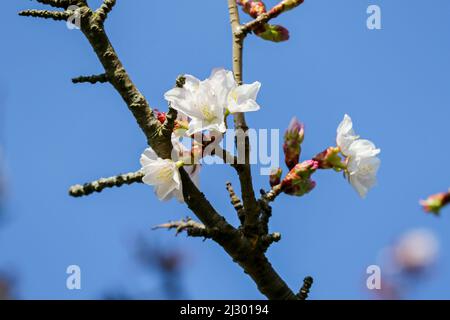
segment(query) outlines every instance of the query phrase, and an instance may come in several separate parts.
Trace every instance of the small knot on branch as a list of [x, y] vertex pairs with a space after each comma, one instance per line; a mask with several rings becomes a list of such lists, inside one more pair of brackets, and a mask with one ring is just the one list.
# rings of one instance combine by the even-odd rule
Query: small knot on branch
[[78, 197], [87, 196], [95, 192], [102, 192], [105, 188], [120, 187], [125, 184], [129, 185], [133, 183], [142, 183], [142, 179], [144, 175], [141, 171], [137, 172], [129, 173], [107, 178], [102, 178], [98, 180], [80, 185], [76, 185], [72, 186], [69, 190], [69, 195], [73, 197]]
[[281, 240], [281, 234], [278, 232], [273, 232], [275, 233], [263, 235], [260, 239], [260, 245], [263, 252], [267, 251], [267, 250], [273, 243], [278, 242]]
[[313, 278], [310, 276], [308, 276], [304, 278], [304, 282], [302, 287], [297, 295], [300, 300], [306, 300], [310, 291], [310, 289], [313, 283]]
[[244, 207], [240, 198], [236, 195], [232, 186], [231, 182], [227, 182], [226, 184], [226, 188], [229, 193], [230, 199], [232, 201], [230, 201], [236, 211], [238, 215], [238, 217], [242, 225], [244, 224], [245, 220], [245, 212]]
[[98, 83], [105, 83], [109, 81], [107, 74], [99, 74], [101, 75], [82, 76], [77, 77], [72, 79], [72, 81], [74, 84], [83, 83], [89, 83], [93, 84]]

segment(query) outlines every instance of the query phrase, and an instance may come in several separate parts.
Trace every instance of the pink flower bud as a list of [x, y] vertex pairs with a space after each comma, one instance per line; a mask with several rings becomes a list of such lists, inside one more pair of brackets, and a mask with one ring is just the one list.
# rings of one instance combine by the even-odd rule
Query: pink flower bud
[[337, 147], [329, 147], [324, 151], [315, 156], [313, 159], [319, 163], [319, 168], [322, 169], [334, 169], [337, 171], [339, 171], [346, 168], [346, 166], [342, 161], [342, 160], [339, 155], [340, 151], [341, 150]]
[[308, 193], [314, 189], [316, 185], [315, 181], [311, 180], [311, 176], [317, 169], [319, 165], [317, 161], [311, 160], [307, 160], [295, 166], [282, 181], [281, 186], [283, 192], [289, 195], [302, 196]]
[[295, 165], [297, 165], [299, 161], [301, 150], [301, 144], [304, 139], [304, 125], [301, 123], [294, 117], [291, 121], [284, 136], [284, 141], [283, 148], [285, 156], [285, 163], [289, 169], [293, 169]]
[[270, 12], [274, 17], [278, 16], [280, 14], [290, 10], [300, 5], [305, 1], [303, 0], [284, 0], [282, 1], [271, 9]]
[[255, 30], [255, 34], [265, 40], [275, 42], [280, 42], [289, 40], [289, 31], [285, 28], [284, 27], [279, 25], [275, 25], [265, 24], [263, 27], [258, 30]]
[[251, 17], [256, 18], [260, 15], [266, 12], [265, 4], [261, 1], [257, 0], [237, 0], [237, 4], [242, 6], [243, 7], [243, 11], [251, 16]]
[[450, 203], [450, 190], [447, 192], [440, 193], [433, 195], [429, 196], [426, 200], [421, 200], [420, 203], [425, 211], [428, 212], [432, 213], [436, 215], [439, 215], [441, 209], [445, 206]]
[[273, 187], [280, 184], [281, 180], [282, 170], [281, 168], [273, 168], [272, 170], [269, 178], [270, 186]]
[[157, 118], [160, 122], [162, 125], [165, 122], [166, 118], [166, 113], [164, 112], [159, 111], [158, 109], [154, 109], [154, 113]]

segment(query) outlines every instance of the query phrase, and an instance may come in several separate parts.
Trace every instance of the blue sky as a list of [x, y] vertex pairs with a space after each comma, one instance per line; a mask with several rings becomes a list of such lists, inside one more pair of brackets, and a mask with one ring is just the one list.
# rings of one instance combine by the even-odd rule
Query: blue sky
[[[316, 280], [310, 296], [314, 299], [363, 299], [372, 297], [364, 289], [366, 267], [377, 262], [378, 251], [410, 228], [423, 227], [433, 229], [441, 243], [440, 260], [434, 275], [408, 294], [409, 298], [450, 298], [450, 266], [449, 211], [437, 218], [423, 214], [418, 205], [419, 198], [449, 188], [448, 122], [450, 118], [450, 3], [445, 0], [435, 0], [429, 4], [416, 0], [328, 1], [306, 1], [301, 7], [280, 17], [275, 21], [291, 30], [291, 41], [276, 44], [249, 37], [245, 47], [244, 78], [246, 82], [261, 81], [262, 87], [258, 101], [263, 109], [247, 116], [249, 125], [256, 128], [284, 128], [294, 114], [307, 125], [302, 157], [306, 159], [334, 143], [335, 129], [345, 113], [351, 115], [358, 134], [374, 141], [382, 150], [378, 184], [363, 201], [338, 173], [320, 172], [316, 175], [317, 189], [303, 198], [282, 196], [275, 202], [271, 230], [282, 232], [283, 240], [271, 248], [268, 254], [275, 268], [293, 289], [297, 289], [305, 275], [312, 275]], [[189, 298], [263, 298], [249, 278], [213, 243], [149, 230], [152, 225], [191, 214], [177, 202], [159, 203], [148, 186], [136, 185], [110, 190], [82, 199], [72, 199], [66, 194], [70, 185], [138, 169], [140, 154], [146, 146], [144, 137], [121, 99], [109, 85], [72, 85], [70, 77], [102, 72], [101, 67], [88, 43], [79, 31], [66, 29], [65, 23], [18, 17], [18, 10], [43, 7], [35, 2], [15, 0], [4, 2], [0, 32], [2, 36], [0, 92], [4, 97], [2, 130], [9, 182], [8, 222], [0, 230], [0, 268], [10, 269], [20, 277], [18, 288], [22, 299], [63, 299], [97, 298], [113, 286], [121, 285], [132, 291], [158, 283], [153, 277], [144, 278], [132, 258], [130, 240], [137, 234], [144, 234], [157, 244], [181, 249], [189, 257], [182, 281]], [[171, 88], [178, 73], [189, 73], [205, 79], [214, 67], [231, 68], [231, 44], [226, 0], [169, 1], [151, 1], [119, 1], [107, 23], [108, 34], [128, 71], [152, 106], [165, 109], [163, 93]], [[202, 188], [218, 210], [235, 224], [237, 219], [225, 192], [225, 181], [238, 182], [233, 170], [225, 166], [204, 166], [201, 176]], [[78, 264], [82, 271], [82, 291], [66, 290], [66, 266]], [[371, 4], [380, 5], [382, 12], [382, 30], [368, 30], [366, 8]], [[267, 187], [267, 177], [257, 175], [254, 167], [256, 188]]]

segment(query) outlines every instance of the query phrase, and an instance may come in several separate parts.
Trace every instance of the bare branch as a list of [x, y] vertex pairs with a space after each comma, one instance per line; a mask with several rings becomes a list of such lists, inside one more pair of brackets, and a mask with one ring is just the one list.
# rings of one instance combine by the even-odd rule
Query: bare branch
[[140, 171], [137, 172], [129, 173], [107, 178], [102, 178], [98, 180], [81, 185], [77, 185], [73, 186], [69, 189], [69, 195], [76, 197], [80, 197], [89, 195], [95, 192], [102, 192], [105, 188], [120, 187], [125, 184], [129, 185], [133, 183], [142, 183], [142, 179], [145, 175]]
[[96, 14], [99, 16], [102, 21], [105, 21], [107, 17], [107, 16], [112, 10], [116, 3], [116, 0], [103, 0], [103, 2], [99, 9], [96, 10]]
[[[239, 177], [241, 188], [242, 197], [244, 205], [246, 217], [245, 221], [244, 230], [248, 233], [254, 233], [256, 228], [259, 212], [259, 207], [255, 196], [252, 179], [251, 168], [249, 163], [250, 151], [250, 143], [247, 133], [248, 127], [243, 113], [237, 113], [234, 118], [235, 122], [235, 130], [239, 133], [244, 133], [245, 135], [244, 144], [245, 142], [244, 153], [245, 164], [235, 167]], [[236, 0], [228, 0], [229, 14], [233, 37], [233, 72], [237, 83], [241, 84], [242, 82], [243, 45], [244, 41], [244, 37], [240, 37], [237, 33], [237, 31], [240, 27], [239, 15]], [[238, 150], [243, 150], [239, 146]], [[238, 141], [242, 141], [242, 139], [237, 139]]]
[[79, 2], [81, 2], [85, 4], [85, 0], [37, 0], [37, 2], [47, 5], [49, 5], [53, 7], [67, 9], [70, 5], [74, 5], [78, 3]]
[[152, 228], [153, 230], [160, 229], [165, 229], [170, 230], [175, 229], [176, 231], [175, 235], [177, 236], [180, 232], [186, 231], [187, 235], [192, 237], [196, 237], [211, 238], [212, 234], [209, 229], [208, 229], [202, 224], [191, 219], [192, 218], [186, 217], [188, 218], [178, 221], [171, 221], [167, 223], [161, 224]]
[[[270, 299], [289, 300], [295, 300], [299, 298], [297, 297], [273, 268], [264, 253], [264, 251], [257, 253], [250, 251], [248, 257], [240, 256], [239, 259], [235, 259], [253, 279], [257, 285], [259, 290]], [[245, 165], [237, 166], [236, 169], [239, 177], [245, 212], [244, 234], [251, 238], [258, 238], [260, 209], [254, 193], [250, 165], [249, 163], [250, 147], [247, 133], [248, 127], [245, 120], [244, 114], [239, 113], [235, 115], [235, 129], [246, 134], [245, 141]], [[240, 28], [239, 15], [236, 0], [227, 0], [232, 31], [233, 39], [233, 70], [236, 82], [242, 84], [243, 45], [246, 34], [237, 32]], [[239, 147], [238, 150], [243, 150]]]
[[19, 14], [21, 16], [33, 17], [37, 18], [52, 19], [56, 21], [61, 21], [68, 20], [72, 14], [73, 13], [67, 12], [52, 11], [44, 10], [23, 10], [25, 11], [20, 11]]
[[105, 83], [109, 81], [107, 74], [103, 73], [103, 74], [87, 76], [82, 76], [71, 79], [74, 84], [83, 83], [89, 83], [93, 84], [98, 83]]
[[313, 283], [313, 278], [310, 276], [308, 276], [304, 278], [304, 282], [302, 287], [297, 295], [298, 296], [300, 300], [306, 300], [310, 291], [310, 289]]

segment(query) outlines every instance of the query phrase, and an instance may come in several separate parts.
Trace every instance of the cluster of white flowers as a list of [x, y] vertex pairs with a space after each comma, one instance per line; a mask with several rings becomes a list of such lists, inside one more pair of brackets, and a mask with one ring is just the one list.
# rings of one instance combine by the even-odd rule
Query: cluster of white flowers
[[183, 88], [174, 88], [165, 93], [165, 99], [170, 103], [171, 107], [188, 116], [191, 120], [186, 134], [189, 135], [206, 130], [224, 132], [226, 131], [225, 119], [225, 115], [229, 113], [246, 112], [259, 110], [259, 106], [255, 101], [261, 85], [258, 81], [251, 84], [238, 85], [235, 80], [232, 72], [222, 69], [215, 69], [209, 78], [202, 81], [190, 75], [185, 76], [186, 80]]
[[365, 197], [369, 189], [376, 184], [376, 175], [380, 165], [380, 160], [377, 156], [380, 152], [371, 141], [360, 138], [354, 133], [352, 119], [347, 115], [345, 115], [343, 120], [338, 127], [337, 132], [336, 142], [342, 153], [346, 157], [348, 178], [351, 184], [363, 199]]
[[[187, 130], [183, 127], [177, 128], [174, 133], [172, 143], [176, 154], [181, 155], [189, 153], [180, 142], [180, 138], [184, 135], [189, 136], [196, 133], [208, 130], [209, 131], [226, 132], [225, 118], [227, 114], [260, 110], [255, 100], [260, 88], [260, 83], [237, 85], [232, 72], [222, 69], [214, 69], [209, 79], [201, 81], [190, 75], [185, 76], [186, 80], [183, 88], [174, 88], [165, 93], [165, 99], [169, 102], [171, 107], [179, 112], [179, 122], [187, 125]], [[179, 169], [186, 164], [181, 160], [175, 159], [162, 159], [157, 156], [153, 149], [147, 148], [142, 155], [140, 161], [144, 175], [143, 182], [154, 187], [157, 197], [161, 200], [167, 200], [175, 198], [183, 202], [182, 184]], [[198, 185], [198, 179], [199, 165], [187, 166], [186, 170], [195, 184]]]

